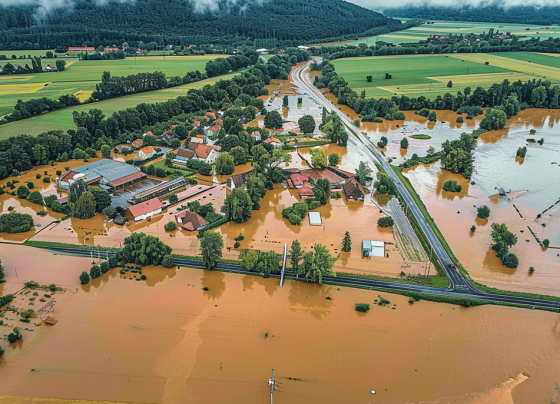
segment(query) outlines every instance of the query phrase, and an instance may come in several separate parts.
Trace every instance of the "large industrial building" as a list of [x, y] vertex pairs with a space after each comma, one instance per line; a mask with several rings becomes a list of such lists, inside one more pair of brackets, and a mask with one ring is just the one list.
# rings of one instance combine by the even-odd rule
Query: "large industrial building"
[[146, 174], [141, 172], [139, 168], [125, 163], [107, 159], [102, 159], [70, 170], [57, 180], [57, 187], [68, 190], [73, 182], [80, 180], [84, 181], [89, 185], [95, 185], [111, 191], [140, 180], [146, 177]]

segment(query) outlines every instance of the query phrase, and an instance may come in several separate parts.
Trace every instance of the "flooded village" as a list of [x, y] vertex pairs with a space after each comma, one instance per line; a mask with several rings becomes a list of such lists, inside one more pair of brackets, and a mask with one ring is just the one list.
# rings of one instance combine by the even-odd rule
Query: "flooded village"
[[[229, 174], [216, 174], [224, 142], [218, 135], [224, 124], [224, 111], [210, 112], [195, 122], [187, 139], [176, 138], [172, 129], [142, 136], [168, 140], [169, 147], [130, 142], [110, 149], [110, 153], [40, 165], [0, 181], [0, 213], [30, 214], [34, 224], [28, 232], [0, 233], [0, 257], [5, 276], [0, 296], [14, 295], [0, 311], [0, 375], [0, 404], [45, 402], [188, 403], [241, 403], [268, 402], [270, 369], [275, 369], [275, 399], [279, 403], [550, 403], [551, 388], [558, 379], [560, 320], [557, 312], [495, 304], [469, 307], [419, 299], [375, 287], [349, 287], [332, 280], [319, 285], [288, 275], [263, 276], [258, 270], [208, 270], [181, 264], [130, 266], [125, 262], [83, 283], [79, 275], [103, 264], [135, 232], [155, 237], [171, 248], [175, 258], [202, 261], [201, 236], [207, 231], [217, 232], [223, 240], [220, 255], [224, 262], [239, 266], [244, 253], [273, 251], [289, 272], [285, 251], [296, 239], [305, 254], [321, 243], [333, 258], [332, 275], [447, 289], [447, 280], [434, 268], [433, 252], [422, 241], [407, 216], [407, 207], [394, 197], [376, 192], [374, 183], [383, 166], [374, 163], [365, 145], [352, 140], [345, 146], [331, 142], [320, 128], [324, 108], [291, 78], [287, 80], [276, 79], [266, 86], [270, 96], [260, 96], [268, 112], [277, 110], [283, 121], [282, 129], [268, 130], [260, 113], [241, 123], [254, 142], [286, 153], [279, 167], [283, 178], [268, 188], [247, 221], [223, 220], [220, 214], [234, 190], [247, 188], [247, 178], [259, 168], [246, 159]], [[482, 133], [474, 150], [474, 171], [470, 180], [443, 168], [440, 160], [402, 169], [456, 257], [474, 281], [492, 288], [560, 297], [560, 213], [558, 137], [560, 110], [526, 109], [508, 120], [504, 129]], [[385, 136], [387, 145], [378, 149], [394, 167], [477, 128], [483, 115], [457, 123], [454, 111], [438, 111], [437, 123], [407, 110], [403, 121], [358, 122], [357, 129], [375, 145]], [[70, 203], [70, 189], [78, 180], [111, 193], [110, 209], [83, 220], [10, 194], [24, 184], [62, 206]], [[492, 248], [492, 222], [505, 223], [520, 241], [510, 249], [520, 258], [518, 268], [505, 267]], [[292, 224], [284, 210], [320, 196], [319, 179], [330, 184], [326, 203], [312, 208], [298, 224]], [[337, 155], [338, 161], [319, 169], [311, 163], [316, 154]], [[325, 90], [333, 106], [353, 121], [361, 118]], [[305, 115], [313, 116], [317, 128], [304, 134], [297, 122]], [[449, 179], [461, 185], [461, 192], [448, 192], [442, 188]], [[490, 218], [477, 218], [477, 207], [490, 206]], [[194, 170], [191, 160], [212, 166], [210, 172]], [[364, 182], [356, 179], [362, 163], [369, 169]], [[22, 337], [10, 344], [8, 335], [17, 327]], [[348, 231], [353, 247], [346, 252], [343, 241]], [[526, 158], [516, 158], [516, 149], [527, 146]], [[394, 217], [394, 225], [383, 227], [379, 219]], [[196, 208], [209, 204], [213, 209], [208, 216]], [[371, 305], [365, 313], [355, 310], [358, 303]], [[544, 137], [544, 145], [527, 141]], [[409, 147], [400, 147], [405, 137]]]

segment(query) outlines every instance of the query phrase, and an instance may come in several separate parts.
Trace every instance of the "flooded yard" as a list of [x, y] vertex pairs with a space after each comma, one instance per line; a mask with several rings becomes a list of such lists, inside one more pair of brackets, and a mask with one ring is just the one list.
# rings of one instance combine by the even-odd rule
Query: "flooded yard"
[[[91, 266], [90, 259], [56, 256], [28, 246], [4, 246], [3, 257], [8, 282], [1, 287], [7, 291], [19, 289], [18, 283], [29, 279], [78, 289], [77, 293], [60, 296], [53, 314], [58, 320], [57, 325], [40, 327], [34, 332], [24, 332], [21, 342], [8, 347], [5, 341], [0, 341], [6, 352], [0, 361], [0, 395], [153, 403], [240, 403], [267, 402], [270, 395], [267, 381], [273, 367], [278, 385], [273, 399], [278, 403], [323, 403], [327, 402], [382, 403], [549, 403], [552, 394], [560, 351], [558, 344], [560, 329], [558, 314], [494, 306], [468, 308], [425, 302], [409, 305], [406, 297], [380, 293], [391, 302], [389, 306], [375, 306], [379, 292], [287, 281], [281, 289], [278, 280], [181, 268], [145, 267], [146, 281], [138, 282], [122, 279], [116, 268], [85, 286], [79, 285], [78, 274]], [[354, 304], [360, 302], [374, 304], [366, 315], [354, 311]]]

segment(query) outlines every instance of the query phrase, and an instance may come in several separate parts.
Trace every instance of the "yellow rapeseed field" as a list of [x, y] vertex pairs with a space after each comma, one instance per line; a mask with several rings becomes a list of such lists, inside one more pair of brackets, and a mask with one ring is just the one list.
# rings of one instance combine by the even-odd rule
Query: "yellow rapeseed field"
[[0, 95], [22, 94], [25, 93], [33, 93], [43, 88], [47, 84], [51, 83], [21, 83], [19, 84], [0, 84]]
[[560, 80], [560, 68], [557, 68], [519, 60], [513, 60], [509, 58], [488, 54], [454, 54], [449, 56], [459, 59], [480, 63], [489, 62], [490, 65], [528, 74], [535, 78], [545, 78], [553, 80]]

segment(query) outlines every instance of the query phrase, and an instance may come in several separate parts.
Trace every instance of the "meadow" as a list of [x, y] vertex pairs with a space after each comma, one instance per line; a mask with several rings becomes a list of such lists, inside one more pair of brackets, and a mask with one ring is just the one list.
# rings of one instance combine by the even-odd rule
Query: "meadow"
[[114, 112], [135, 106], [141, 103], [152, 103], [163, 102], [185, 94], [191, 89], [199, 89], [208, 84], [214, 84], [216, 81], [229, 79], [235, 75], [233, 74], [216, 77], [185, 85], [156, 91], [146, 92], [78, 106], [49, 113], [23, 120], [14, 122], [0, 126], [0, 139], [2, 139], [21, 134], [34, 135], [52, 130], [67, 130], [74, 127], [72, 116], [73, 111], [88, 111], [91, 109], [101, 109], [106, 116], [110, 116]]
[[[177, 56], [169, 57], [157, 56], [133, 57], [121, 60], [84, 61], [73, 58], [63, 58], [67, 63], [66, 69], [62, 72], [21, 75], [0, 76], [0, 116], [10, 113], [18, 99], [25, 100], [44, 97], [55, 99], [62, 95], [69, 94], [74, 94], [82, 100], [89, 98], [91, 91], [95, 90], [95, 85], [101, 81], [103, 71], [110, 71], [113, 76], [125, 76], [142, 72], [163, 71], [168, 77], [177, 76], [183, 77], [188, 72], [197, 70], [204, 72], [205, 66], [208, 61], [224, 55], [205, 55], [203, 56]], [[15, 60], [0, 61], [0, 65], [10, 62], [14, 64], [32, 64], [30, 59], [17, 59]], [[42, 59], [43, 67], [47, 64], [55, 65], [57, 59]], [[10, 58], [12, 54], [20, 55], [15, 51], [4, 51]], [[17, 51], [23, 54], [33, 56], [33, 51]], [[43, 56], [46, 51], [34, 51]]]
[[560, 26], [550, 26], [552, 27], [524, 24], [491, 23], [475, 22], [446, 21], [434, 21], [434, 24], [426, 24], [401, 31], [393, 32], [388, 34], [363, 38], [353, 41], [349, 41], [343, 42], [349, 45], [356, 45], [360, 43], [365, 43], [372, 46], [377, 41], [382, 41], [395, 44], [406, 43], [413, 43], [427, 39], [431, 34], [438, 35], [461, 34], [475, 33], [480, 34], [488, 31], [492, 28], [501, 32], [510, 32], [516, 35], [522, 35], [528, 38], [536, 37], [545, 38], [551, 37], [556, 38], [560, 38]]
[[[336, 72], [347, 80], [351, 88], [360, 93], [365, 89], [367, 97], [389, 97], [395, 95], [406, 95], [412, 97], [425, 96], [430, 98], [450, 92], [462, 91], [467, 86], [473, 89], [479, 86], [485, 88], [507, 79], [511, 82], [519, 80], [526, 81], [530, 79], [545, 78], [555, 84], [560, 83], [560, 61], [556, 56], [526, 52], [506, 52], [491, 54], [412, 55], [373, 57], [348, 58], [333, 60]], [[454, 84], [451, 89], [446, 86], [450, 80]], [[372, 75], [372, 82], [367, 82], [366, 76]], [[392, 79], [385, 79], [385, 73], [392, 75]]]

